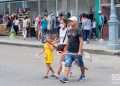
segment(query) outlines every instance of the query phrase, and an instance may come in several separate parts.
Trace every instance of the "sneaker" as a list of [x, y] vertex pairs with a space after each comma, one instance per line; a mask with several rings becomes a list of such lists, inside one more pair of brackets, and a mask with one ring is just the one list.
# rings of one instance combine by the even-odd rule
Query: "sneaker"
[[87, 78], [83, 75], [82, 74], [78, 80], [80, 81], [83, 80], [87, 80]]
[[61, 77], [60, 80], [62, 83], [66, 83], [70, 81], [65, 77]]
[[97, 37], [95, 40], [96, 41], [98, 41]]
[[51, 77], [56, 77], [56, 75], [54, 74], [52, 74]]
[[89, 44], [89, 41], [84, 41], [85, 46], [87, 44]]
[[59, 75], [57, 74], [55, 74], [55, 78], [58, 79], [59, 79]]
[[101, 38], [99, 41], [100, 42], [104, 42], [104, 39]]

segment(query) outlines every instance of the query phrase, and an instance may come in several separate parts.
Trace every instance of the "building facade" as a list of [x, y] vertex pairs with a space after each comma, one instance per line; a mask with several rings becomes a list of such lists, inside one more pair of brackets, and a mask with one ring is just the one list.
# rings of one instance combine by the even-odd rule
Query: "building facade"
[[[110, 2], [111, 4], [110, 0], [101, 0], [101, 5], [103, 13], [109, 18], [110, 12]], [[117, 15], [120, 21], [120, 0], [115, 0], [116, 7], [117, 11], [116, 10], [117, 14]]]
[[1, 14], [5, 14], [7, 13], [11, 14], [12, 13], [18, 8], [30, 8], [32, 11], [33, 15], [39, 15], [37, 14], [43, 15], [44, 11], [47, 10], [49, 12], [53, 12], [57, 14], [61, 12], [69, 12], [73, 15], [77, 15], [82, 13], [85, 12], [83, 13], [88, 13], [90, 10], [90, 8], [94, 10], [95, 2], [94, 4], [95, 0], [0, 0], [0, 8]]
[[[101, 5], [102, 11], [105, 16], [107, 16], [107, 17], [109, 21], [110, 15], [110, 5], [111, 1], [110, 3], [111, 0], [101, 0]], [[120, 22], [120, 0], [115, 0], [116, 8], [117, 12], [116, 10], [117, 13], [117, 16]], [[106, 26], [105, 29], [107, 29], [107, 32], [106, 30], [105, 34], [108, 34], [108, 30], [108, 26]], [[120, 34], [120, 28], [118, 33]], [[120, 35], [119, 36], [120, 38]]]

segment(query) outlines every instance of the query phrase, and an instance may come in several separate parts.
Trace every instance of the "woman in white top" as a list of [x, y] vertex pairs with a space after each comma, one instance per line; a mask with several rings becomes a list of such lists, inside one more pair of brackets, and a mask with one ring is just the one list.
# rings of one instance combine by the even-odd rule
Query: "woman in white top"
[[61, 27], [59, 32], [60, 32], [59, 36], [59, 40], [60, 40], [59, 44], [66, 44], [66, 39], [65, 35], [66, 37], [67, 27], [65, 27], [64, 21], [63, 24], [60, 24], [60, 28]]
[[[67, 41], [67, 35], [66, 37], [67, 33], [67, 20], [63, 19], [63, 22], [60, 23], [60, 27], [59, 34], [60, 32], [59, 37], [59, 41], [60, 39], [59, 44], [63, 44], [66, 45]], [[60, 73], [61, 75], [62, 69], [62, 64], [64, 61], [64, 54], [62, 54], [66, 51], [66, 47], [65, 45], [64, 49], [65, 50], [60, 52], [61, 56], [60, 61], [58, 68], [58, 70], [56, 76], [59, 77]]]

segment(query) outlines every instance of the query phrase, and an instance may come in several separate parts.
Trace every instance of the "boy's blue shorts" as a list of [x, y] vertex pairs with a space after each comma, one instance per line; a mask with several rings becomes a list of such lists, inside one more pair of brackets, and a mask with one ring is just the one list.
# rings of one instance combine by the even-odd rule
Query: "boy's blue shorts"
[[83, 59], [81, 55], [78, 55], [66, 54], [64, 61], [65, 63], [65, 67], [71, 67], [74, 60], [75, 61], [76, 61], [78, 65], [78, 66], [83, 67], [84, 67], [84, 64]]

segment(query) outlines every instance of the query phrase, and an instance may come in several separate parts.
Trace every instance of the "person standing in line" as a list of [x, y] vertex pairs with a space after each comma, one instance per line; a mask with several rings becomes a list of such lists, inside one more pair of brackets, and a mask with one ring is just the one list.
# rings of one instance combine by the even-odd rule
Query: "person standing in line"
[[41, 22], [42, 28], [42, 41], [44, 44], [46, 37], [46, 36], [48, 33], [48, 28], [47, 30], [48, 26], [48, 15], [44, 15], [44, 17]]
[[23, 32], [22, 30], [23, 36], [24, 41], [25, 40], [27, 36], [27, 32], [28, 24], [28, 17], [25, 17], [23, 20]]
[[91, 34], [93, 39], [97, 40], [96, 27], [96, 22], [95, 17], [92, 22], [92, 34]]
[[27, 37], [30, 37], [31, 35], [31, 18], [29, 16], [27, 19]]
[[103, 38], [102, 37], [104, 24], [104, 16], [100, 10], [99, 13], [99, 21], [98, 26], [100, 34], [100, 39], [102, 42]]
[[37, 40], [38, 38], [38, 17], [37, 15], [34, 19], [35, 23], [34, 25], [35, 27], [35, 32]]
[[55, 24], [56, 22], [55, 27], [55, 31], [57, 39], [59, 39], [59, 33], [60, 25], [59, 18], [58, 15], [55, 19]]
[[41, 38], [42, 31], [41, 30], [42, 27], [41, 22], [41, 17], [39, 15], [38, 28], [39, 26], [38, 31], [38, 40], [42, 39]]
[[19, 30], [19, 20], [17, 16], [15, 16], [15, 19], [13, 21], [13, 25], [16, 35], [18, 34]]
[[54, 13], [52, 13], [51, 16], [51, 22], [52, 34], [55, 34], [56, 36], [57, 30], [56, 32], [57, 27], [57, 23], [55, 22], [57, 22], [56, 17]]
[[9, 30], [10, 33], [12, 25], [13, 20], [12, 22], [12, 17], [10, 15], [8, 18], [7, 27], [8, 31]]
[[35, 19], [35, 28], [36, 36], [37, 40], [40, 40], [41, 36], [41, 17], [39, 16], [38, 15]]
[[48, 15], [47, 21], [48, 19], [48, 24], [47, 29], [49, 34], [52, 34], [52, 28], [53, 30], [52, 25], [52, 15], [50, 15], [52, 14]]
[[89, 42], [90, 36], [90, 32], [92, 28], [92, 25], [91, 20], [90, 20], [88, 15], [87, 14], [83, 14], [82, 20], [82, 24], [83, 34], [83, 39], [85, 44]]

